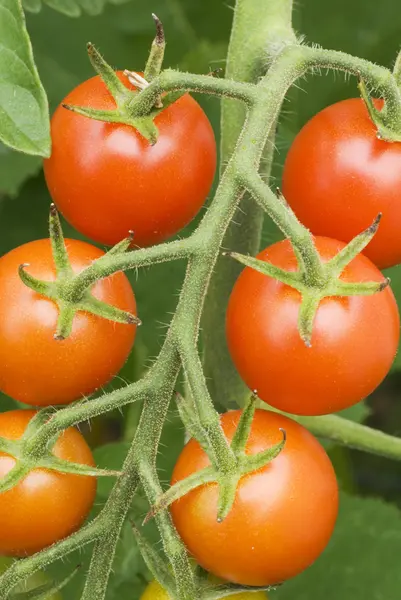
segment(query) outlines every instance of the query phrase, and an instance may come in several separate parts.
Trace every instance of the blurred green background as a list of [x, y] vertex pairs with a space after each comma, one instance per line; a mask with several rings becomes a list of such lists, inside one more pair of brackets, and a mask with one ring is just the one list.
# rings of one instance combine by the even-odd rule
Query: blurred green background
[[[93, 74], [85, 50], [86, 42], [92, 41], [114, 67], [141, 70], [154, 33], [151, 12], [155, 12], [163, 21], [167, 37], [166, 65], [201, 73], [224, 65], [232, 17], [232, 0], [131, 0], [126, 3], [103, 4], [102, 0], [81, 0], [80, 4], [99, 15], [70, 18], [48, 6], [62, 6], [73, 12], [77, 5], [61, 0], [51, 0], [40, 10], [40, 0], [27, 0], [25, 4], [39, 13], [27, 13], [27, 25], [32, 41], [36, 61], [53, 110], [71, 88]], [[401, 553], [401, 521], [398, 508], [401, 504], [401, 464], [329, 445], [329, 450], [344, 490], [337, 530], [326, 552], [309, 571], [269, 595], [280, 600], [400, 600], [401, 572], [398, 558]], [[339, 0], [335, 1], [306, 0], [295, 3], [294, 26], [310, 42], [351, 53], [391, 67], [401, 43], [401, 6], [399, 0], [383, 0], [379, 3], [368, 0]], [[18, 245], [47, 235], [47, 216], [50, 199], [44, 183], [40, 159], [15, 153], [0, 145], [0, 254]], [[183, 275], [183, 265], [173, 263], [141, 271], [138, 276], [130, 275], [143, 322], [133, 354], [120, 376], [111, 385], [111, 389], [138, 377], [157, 353], [176, 302]], [[272, 183], [279, 184], [281, 169], [287, 149], [297, 131], [318, 110], [341, 98], [357, 95], [356, 82], [342, 76], [323, 73], [321, 77], [308, 77], [289, 93], [279, 127]], [[96, 453], [99, 466], [120, 467], [136, 425], [139, 407], [96, 420], [84, 430]], [[397, 435], [401, 430], [401, 353], [389, 377], [368, 401], [349, 412], [348, 416]], [[122, 537], [107, 598], [111, 600], [137, 600], [148, 577], [128, 525]], [[166, 425], [159, 456], [161, 479], [167, 483], [173, 463], [183, 443], [184, 431], [173, 409]], [[52, 576], [60, 580], [79, 563], [83, 565], [80, 573], [62, 594], [69, 600], [78, 599], [90, 553], [80, 552], [51, 567]], [[201, 101], [219, 136], [219, 102], [215, 99], [202, 97]], [[401, 270], [399, 266], [388, 273], [401, 306]], [[101, 480], [95, 510], [102, 506], [113, 482]], [[138, 519], [146, 513], [146, 502], [139, 496], [132, 508], [132, 517]], [[263, 246], [278, 238], [277, 231], [267, 222], [263, 234]], [[16, 404], [3, 395], [0, 409], [7, 410]], [[149, 536], [158, 544], [157, 533], [149, 526]], [[65, 235], [80, 237], [66, 224]]]

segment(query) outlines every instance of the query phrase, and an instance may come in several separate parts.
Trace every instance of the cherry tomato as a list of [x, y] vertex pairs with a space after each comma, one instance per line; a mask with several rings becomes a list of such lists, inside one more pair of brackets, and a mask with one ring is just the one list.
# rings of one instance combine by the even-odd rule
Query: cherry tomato
[[[23, 582], [16, 585], [13, 589], [13, 594], [30, 592], [37, 591], [37, 588], [40, 588], [44, 585], [49, 583], [49, 578], [44, 571], [37, 571], [31, 575]], [[13, 559], [8, 557], [0, 557], [0, 576], [16, 561]], [[46, 600], [62, 600], [62, 595], [58, 592], [46, 597]]]
[[[19, 557], [32, 554], [66, 537], [79, 528], [87, 516], [93, 504], [96, 491], [96, 481], [95, 477], [66, 474], [40, 468], [33, 469], [13, 488], [0, 494], [0, 555]], [[69, 428], [61, 434], [54, 447], [53, 452], [58, 458], [74, 462], [93, 466], [94, 462], [91, 450], [80, 433], [74, 428]], [[0, 414], [0, 437], [13, 440], [21, 438], [30, 420], [36, 413], [32, 410], [15, 410]], [[15, 465], [16, 459], [8, 455], [0, 452], [0, 478], [5, 476]]]
[[[242, 478], [239, 483], [234, 504], [223, 523], [217, 523], [217, 506], [219, 492], [217, 484], [207, 484], [193, 491], [171, 505], [171, 512], [175, 526], [191, 553], [200, 565], [219, 577], [242, 585], [261, 586], [276, 584], [296, 575], [311, 565], [324, 549], [330, 538], [335, 524], [338, 507], [338, 488], [333, 468], [324, 450], [313, 436], [299, 424], [282, 415], [257, 409], [246, 449], [246, 454], [254, 454], [271, 447], [282, 439], [281, 427], [287, 432], [287, 441], [281, 453], [265, 467]], [[193, 438], [184, 448], [174, 468], [172, 479], [173, 484], [208, 466], [208, 457]], [[222, 415], [221, 423], [228, 440], [232, 440], [241, 412], [237, 410]]]
[[[257, 390], [259, 397], [270, 405], [289, 413], [304, 415], [317, 415], [335, 412], [355, 404], [371, 393], [388, 373], [397, 350], [399, 338], [399, 316], [396, 302], [390, 287], [371, 296], [327, 297], [320, 302], [315, 318], [312, 336], [312, 348], [307, 348], [300, 337], [297, 326], [301, 297], [299, 292], [250, 268], [245, 268], [235, 284], [228, 305], [226, 327], [229, 350], [240, 375], [250, 388]], [[352, 282], [383, 281], [384, 277], [371, 261], [363, 255], [358, 255], [346, 268], [341, 276], [342, 281]], [[297, 271], [297, 262], [290, 243], [286, 240], [267, 247], [257, 257], [289, 271]], [[328, 238], [319, 237], [314, 240], [318, 251], [324, 261], [330, 260], [345, 244]]]
[[[152, 581], [147, 587], [144, 592], [140, 599], [141, 600], [171, 600], [170, 595], [162, 587], [157, 581]], [[254, 593], [250, 592], [243, 593], [235, 594], [226, 596], [227, 600], [267, 600], [267, 595], [263, 592], [258, 592]]]
[[[52, 198], [67, 220], [80, 232], [102, 244], [115, 244], [127, 236], [128, 229], [135, 232], [134, 244], [141, 246], [152, 245], [171, 237], [191, 221], [204, 203], [212, 185], [216, 166], [216, 147], [213, 130], [203, 110], [191, 96], [185, 95], [157, 115], [155, 122], [160, 134], [153, 147], [133, 126], [98, 121], [79, 115], [59, 106], [51, 120], [52, 156], [44, 162], [46, 180]], [[115, 109], [115, 103], [101, 79], [96, 76], [79, 85], [64, 99], [63, 103], [105, 110]], [[122, 73], [118, 71], [118, 76], [127, 87], [134, 89]]]
[[[126, 361], [135, 338], [136, 326], [116, 323], [84, 312], [77, 313], [74, 319], [72, 334], [65, 341], [54, 340], [58, 311], [56, 304], [33, 291], [20, 280], [17, 267], [23, 263], [30, 263], [27, 272], [42, 280], [52, 281], [56, 278], [50, 243], [48, 238], [28, 243], [17, 248], [0, 258], [0, 389], [18, 401], [34, 405], [64, 404], [90, 394], [113, 378]], [[123, 273], [118, 273], [96, 283], [93, 288], [93, 295], [100, 300], [136, 314], [135, 298], [128, 280]], [[89, 244], [75, 240], [67, 240], [66, 245], [73, 270], [77, 273], [81, 271], [94, 260], [103, 255], [102, 251]]]
[[364, 252], [380, 269], [401, 263], [401, 143], [390, 143], [378, 139], [376, 127], [370, 119], [364, 101], [354, 98], [331, 105], [314, 116], [303, 128], [294, 140], [286, 159], [283, 177], [283, 192], [288, 202], [302, 222], [315, 234], [334, 238], [347, 242], [371, 224], [380, 211], [383, 215], [378, 231]]

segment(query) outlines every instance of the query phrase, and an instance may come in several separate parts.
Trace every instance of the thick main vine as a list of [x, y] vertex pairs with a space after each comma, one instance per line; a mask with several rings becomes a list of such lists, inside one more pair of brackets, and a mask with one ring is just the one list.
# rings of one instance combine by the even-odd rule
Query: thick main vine
[[[163, 93], [175, 91], [196, 91], [242, 102], [246, 108], [246, 120], [234, 150], [222, 176], [213, 201], [196, 231], [189, 238], [121, 254], [107, 254], [68, 284], [72, 295], [86, 289], [96, 281], [115, 272], [178, 259], [187, 259], [187, 269], [178, 304], [159, 356], [141, 381], [96, 399], [81, 401], [54, 413], [49, 420], [40, 426], [30, 441], [31, 456], [43, 455], [56, 435], [67, 427], [130, 403], [143, 401], [141, 419], [121, 473], [101, 513], [79, 532], [31, 557], [18, 561], [0, 579], [0, 600], [8, 598], [12, 588], [29, 574], [89, 543], [94, 543], [93, 554], [81, 600], [104, 600], [120, 532], [138, 487], [142, 485], [150, 505], [155, 505], [163, 493], [156, 471], [155, 462], [162, 429], [179, 374], [183, 371], [191, 401], [190, 407], [213, 466], [220, 472], [228, 474], [235, 469], [235, 456], [224, 435], [207, 386], [198, 349], [200, 320], [207, 290], [226, 232], [246, 190], [292, 242], [300, 260], [304, 260], [310, 269], [319, 268], [311, 236], [289, 209], [258, 176], [259, 164], [270, 133], [275, 126], [286, 94], [291, 85], [308, 71], [323, 67], [351, 73], [386, 100], [386, 131], [399, 126], [401, 111], [401, 98], [396, 78], [386, 69], [343, 53], [305, 46], [286, 36], [277, 42], [277, 53], [266, 75], [257, 83], [247, 83], [167, 70], [151, 81], [135, 100], [135, 115], [147, 116]], [[156, 556], [138, 533], [138, 540], [148, 565], [174, 599], [191, 600], [222, 597], [242, 588], [232, 585], [224, 588], [202, 587], [195, 575], [186, 550], [175, 530], [168, 511], [163, 509], [155, 515], [162, 539], [165, 558]], [[401, 440], [334, 416], [309, 418], [294, 417], [314, 433], [347, 445], [401, 460]]]

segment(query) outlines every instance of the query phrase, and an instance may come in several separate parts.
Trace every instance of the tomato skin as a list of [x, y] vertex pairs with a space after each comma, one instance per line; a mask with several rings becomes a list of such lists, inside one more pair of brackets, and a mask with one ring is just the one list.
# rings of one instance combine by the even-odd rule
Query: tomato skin
[[[95, 477], [64, 474], [44, 469], [34, 469], [13, 488], [0, 494], [0, 555], [20, 557], [33, 554], [67, 536], [79, 528], [87, 516], [93, 504], [96, 492], [96, 481]], [[53, 452], [58, 458], [74, 462], [94, 466], [94, 460], [90, 449], [83, 437], [76, 428], [69, 428], [61, 434], [54, 447]], [[35, 414], [35, 410], [15, 410], [0, 414], [0, 437], [15, 440], [21, 438], [30, 420]], [[5, 476], [15, 465], [15, 458], [0, 452], [0, 478]]]
[[[151, 581], [148, 585], [141, 597], [140, 600], [171, 600], [170, 596], [164, 588], [156, 581]], [[267, 600], [267, 595], [263, 592], [246, 592], [244, 593], [235, 594], [227, 596], [227, 600]]]
[[[152, 146], [132, 126], [98, 121], [68, 111], [60, 105], [55, 112], [51, 122], [52, 156], [43, 162], [46, 180], [52, 199], [68, 221], [79, 231], [97, 242], [109, 245], [114, 244], [126, 237], [130, 229], [134, 231], [134, 244], [140, 246], [153, 245], [174, 235], [192, 220], [204, 203], [212, 185], [216, 166], [216, 145], [213, 130], [204, 112], [195, 100], [187, 94], [156, 116], [155, 123], [160, 133], [156, 144]], [[115, 109], [115, 103], [101, 79], [97, 76], [80, 84], [64, 99], [63, 103], [105, 110]], [[117, 75], [127, 87], [134, 89], [122, 72]]]
[[[0, 389], [18, 401], [28, 404], [40, 406], [64, 404], [90, 394], [110, 380], [120, 369], [127, 359], [135, 338], [136, 326], [116, 323], [81, 311], [75, 315], [72, 333], [66, 340], [60, 341], [53, 340], [58, 316], [58, 308], [54, 302], [41, 296], [29, 288], [19, 279], [18, 266], [23, 263], [30, 263], [26, 270], [32, 275], [42, 280], [51, 281], [56, 278], [49, 239], [30, 242], [11, 251], [0, 259]], [[96, 283], [92, 289], [95, 298], [136, 314], [135, 298], [128, 280], [123, 273], [118, 273]], [[67, 249], [73, 270], [77, 273], [105, 253], [89, 244], [75, 240], [66, 240]]]
[[363, 252], [381, 269], [401, 263], [401, 143], [389, 143], [377, 138], [377, 131], [369, 116], [362, 98], [352, 98], [331, 105], [314, 116], [297, 135], [287, 155], [283, 176], [283, 194], [298, 217], [315, 235], [327, 236], [347, 242], [369, 226], [381, 211], [383, 215], [378, 231]]
[[[255, 389], [262, 400], [283, 411], [301, 415], [320, 415], [338, 411], [358, 402], [370, 394], [387, 375], [397, 351], [399, 338], [399, 316], [396, 302], [390, 287], [371, 296], [335, 297], [325, 298], [320, 304], [314, 320], [311, 348], [307, 348], [301, 339], [297, 327], [301, 296], [295, 289], [246, 267], [236, 282], [229, 300], [226, 319], [227, 342], [233, 360], [239, 373], [251, 390]], [[340, 276], [342, 280], [349, 282], [383, 281], [384, 277], [371, 261], [363, 255], [358, 255]], [[297, 271], [297, 262], [290, 243], [286, 240], [267, 247], [257, 257], [289, 271]], [[318, 252], [324, 261], [330, 260], [345, 244], [328, 238], [319, 237], [314, 239]]]
[[[314, 437], [300, 425], [283, 415], [262, 410], [256, 410], [246, 450], [247, 454], [253, 454], [266, 449], [279, 442], [283, 438], [279, 428], [284, 428], [287, 434], [286, 445], [278, 457], [265, 467], [240, 479], [234, 504], [227, 518], [221, 523], [217, 523], [218, 484], [209, 484], [196, 489], [171, 505], [171, 511], [174, 523], [181, 537], [199, 564], [217, 576], [239, 584], [255, 586], [273, 585], [291, 578], [306, 569], [321, 553], [329, 541], [335, 524], [338, 508], [338, 489], [334, 470], [324, 450]], [[173, 471], [172, 484], [209, 465], [207, 456], [195, 440], [190, 440], [181, 453]], [[236, 410], [224, 414], [221, 419], [223, 429], [228, 439], [232, 439], [242, 411]]]

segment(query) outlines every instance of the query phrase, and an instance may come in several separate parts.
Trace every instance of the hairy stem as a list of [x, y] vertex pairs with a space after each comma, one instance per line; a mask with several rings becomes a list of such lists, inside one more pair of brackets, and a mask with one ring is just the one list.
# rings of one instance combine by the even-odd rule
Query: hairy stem
[[[292, 0], [237, 0], [227, 60], [226, 77], [255, 84], [261, 76], [265, 74], [269, 63], [285, 43], [294, 43], [295, 39], [291, 24], [292, 14]], [[211, 394], [222, 406], [231, 406], [245, 402], [248, 391], [237, 373], [228, 353], [225, 338], [225, 308], [234, 283], [241, 269], [234, 261], [220, 259], [215, 268], [203, 317], [204, 368]], [[263, 209], [256, 206], [252, 199], [246, 193], [230, 225], [223, 243], [225, 249], [234, 249], [240, 253], [254, 255], [259, 249], [264, 216]], [[224, 98], [222, 105], [221, 126], [222, 132], [221, 145], [222, 169], [233, 154], [245, 117], [244, 107]], [[272, 120], [264, 157], [263, 175], [269, 177], [272, 164], [276, 122]]]
[[371, 428], [343, 418], [337, 415], [328, 415], [317, 417], [302, 417], [290, 415], [291, 417], [307, 428], [317, 436], [327, 439], [352, 448], [386, 457], [392, 459], [401, 460], [401, 439]]

